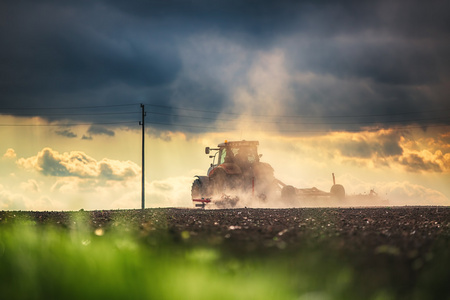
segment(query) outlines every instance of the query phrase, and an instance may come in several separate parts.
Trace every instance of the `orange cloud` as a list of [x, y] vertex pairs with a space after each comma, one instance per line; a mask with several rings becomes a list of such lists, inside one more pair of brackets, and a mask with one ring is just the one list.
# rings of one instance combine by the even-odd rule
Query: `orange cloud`
[[420, 133], [409, 131], [397, 131], [393, 129], [383, 130], [371, 132], [345, 133], [334, 133], [315, 140], [317, 146], [325, 146], [331, 149], [334, 149], [335, 157], [345, 163], [356, 164], [375, 168], [380, 167], [392, 167], [399, 166], [409, 172], [450, 172], [450, 147], [447, 142], [448, 136], [444, 134], [436, 134], [432, 136], [422, 137]]
[[406, 168], [406, 170], [413, 172], [450, 172], [450, 143], [448, 133], [438, 134], [431, 136], [415, 138], [414, 136], [408, 139], [404, 139], [401, 146], [404, 150], [403, 156], [399, 158], [398, 162]]
[[399, 159], [399, 163], [405, 167], [407, 171], [413, 172], [424, 171], [442, 172], [441, 166], [437, 163], [433, 161], [425, 159], [418, 154], [416, 153], [412, 153]]

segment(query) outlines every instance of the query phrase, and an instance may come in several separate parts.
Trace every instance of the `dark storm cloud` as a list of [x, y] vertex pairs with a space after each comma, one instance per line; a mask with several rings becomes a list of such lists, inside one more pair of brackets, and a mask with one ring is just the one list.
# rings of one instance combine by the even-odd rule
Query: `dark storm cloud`
[[115, 134], [115, 132], [105, 127], [96, 125], [91, 125], [87, 132], [87, 133], [91, 135], [101, 135], [114, 136]]
[[409, 156], [403, 157], [399, 160], [399, 163], [405, 167], [409, 172], [420, 172], [425, 171], [442, 172], [441, 166], [435, 162], [427, 160], [417, 154], [410, 154]]
[[76, 134], [70, 130], [68, 129], [64, 129], [66, 130], [59, 130], [55, 131], [55, 133], [61, 136], [63, 136], [69, 138], [73, 138], [77, 137], [77, 134]]
[[[94, 7], [66, 7], [62, 5], [40, 5], [33, 2], [28, 6], [14, 9], [15, 17], [6, 17], [2, 23], [2, 39], [4, 46], [1, 53], [4, 66], [9, 67], [9, 73], [2, 76], [19, 85], [2, 87], [13, 91], [25, 84], [33, 92], [39, 92], [47, 89], [69, 91], [73, 89], [97, 87], [117, 81], [132, 85], [159, 85], [171, 80], [179, 67], [174, 51], [167, 43], [167, 39], [160, 34], [150, 32], [143, 41], [132, 37], [132, 28], [121, 28], [120, 23], [133, 22], [126, 17], [108, 14], [108, 10]], [[143, 33], [141, 28], [135, 35]], [[137, 30], [139, 24], [134, 24]], [[29, 74], [29, 71], [37, 72]], [[9, 13], [4, 11], [3, 15]]]
[[[71, 2], [43, 1], [3, 1], [0, 5], [0, 113], [23, 115], [29, 111], [5, 109], [9, 107], [50, 107], [82, 105], [103, 105], [144, 102], [162, 107], [152, 107], [154, 124], [214, 125], [214, 118], [220, 114], [191, 114], [191, 118], [181, 116], [178, 107], [211, 111], [240, 112], [236, 98], [236, 90], [247, 85], [260, 53], [283, 52], [288, 96], [278, 94], [273, 101], [279, 104], [287, 114], [326, 116], [376, 115], [365, 119], [346, 119], [326, 125], [327, 128], [354, 129], [374, 125], [385, 127], [408, 124], [449, 124], [450, 47], [449, 1], [201, 1], [139, 1], [75, 1]], [[32, 111], [51, 120], [61, 119], [99, 121], [99, 116], [44, 116], [44, 111]], [[114, 115], [101, 117], [101, 121], [139, 120], [139, 116]], [[296, 78], [308, 73], [312, 79], [301, 83]], [[364, 145], [360, 143], [358, 153], [364, 153]], [[198, 127], [176, 127], [188, 131]], [[392, 145], [392, 152], [399, 151]], [[409, 115], [403, 112], [418, 112]], [[269, 107], [265, 113], [272, 113]]]
[[398, 157], [403, 154], [403, 149], [400, 144], [401, 139], [402, 135], [397, 132], [389, 132], [383, 133], [375, 137], [366, 138], [357, 140], [352, 139], [343, 141], [337, 144], [338, 147], [342, 155], [347, 157], [354, 158], [379, 158]]
[[[440, 66], [439, 58], [425, 41], [421, 44], [413, 46], [407, 41], [385, 40], [381, 37], [368, 37], [366, 41], [363, 36], [360, 40], [344, 41], [331, 39], [314, 41], [302, 40], [297, 44], [301, 47], [302, 55], [307, 59], [298, 61], [297, 69], [308, 70], [324, 74], [331, 74], [337, 77], [354, 79], [359, 78], [371, 79], [377, 83], [397, 85], [410, 84], [422, 84], [435, 83], [439, 80]], [[295, 57], [295, 53], [290, 54]]]
[[93, 140], [93, 136], [98, 135], [104, 135], [112, 137], [115, 136], [115, 132], [113, 130], [109, 129], [106, 127], [98, 125], [91, 125], [87, 131], [87, 135], [83, 135], [81, 139], [84, 140]]

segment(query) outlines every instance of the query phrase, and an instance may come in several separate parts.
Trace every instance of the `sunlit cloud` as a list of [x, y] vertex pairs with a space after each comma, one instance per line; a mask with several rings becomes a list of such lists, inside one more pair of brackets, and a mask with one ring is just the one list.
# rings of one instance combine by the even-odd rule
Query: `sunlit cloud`
[[26, 169], [37, 171], [43, 175], [59, 177], [95, 178], [105, 180], [111, 180], [120, 181], [135, 177], [140, 173], [140, 167], [136, 164], [130, 161], [123, 161], [113, 160], [105, 158], [100, 161], [98, 161], [81, 151], [75, 151], [60, 153], [49, 148], [45, 148], [35, 156], [27, 158], [20, 158], [17, 162], [18, 165]]
[[14, 193], [8, 190], [2, 185], [0, 183], [0, 209], [2, 210], [6, 210], [23, 209], [27, 208], [25, 204], [27, 202], [27, 198], [24, 196], [18, 193]]
[[4, 152], [3, 158], [8, 159], [14, 159], [18, 156], [17, 155], [14, 149], [10, 148], [9, 147], [5, 153]]
[[[21, 184], [22, 192], [12, 191], [0, 184], [0, 210], [51, 210], [53, 209], [58, 210], [67, 208], [63, 204], [53, 200], [48, 197], [49, 196], [39, 195], [40, 190], [37, 184], [34, 180], [30, 180]], [[25, 192], [31, 192], [31, 196], [22, 193]]]
[[435, 136], [430, 136], [423, 138], [404, 140], [403, 143], [403, 147], [405, 150], [404, 156], [400, 157], [398, 162], [411, 172], [439, 172], [450, 173], [450, 144], [446, 133], [442, 134], [439, 134]]
[[22, 182], [20, 185], [21, 190], [29, 191], [30, 192], [34, 193], [38, 193], [41, 191], [39, 187], [39, 183], [34, 179], [30, 179], [25, 182]]
[[[323, 155], [322, 157], [346, 164], [358, 165], [364, 167], [372, 169], [381, 168], [396, 168], [400, 167], [409, 172], [450, 172], [450, 152], [447, 145], [444, 141], [440, 140], [439, 136], [428, 137], [426, 141], [422, 139], [416, 140], [416, 132], [413, 130], [384, 129], [375, 131], [365, 131], [353, 133], [349, 132], [337, 132], [319, 136], [298, 138], [296, 140], [301, 144], [304, 151], [311, 150], [310, 155], [315, 156]], [[313, 148], [316, 153], [314, 155]]]

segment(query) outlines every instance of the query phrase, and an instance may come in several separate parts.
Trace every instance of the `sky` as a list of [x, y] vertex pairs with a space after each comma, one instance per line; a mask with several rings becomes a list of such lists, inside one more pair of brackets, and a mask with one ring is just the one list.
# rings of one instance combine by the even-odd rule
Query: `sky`
[[145, 105], [146, 207], [191, 207], [190, 188], [195, 175], [205, 175], [211, 161], [204, 153], [205, 146], [213, 147], [225, 140], [259, 140], [262, 160], [271, 164], [278, 179], [296, 187], [315, 187], [328, 191], [332, 184], [331, 173], [335, 173], [337, 182], [343, 184], [348, 195], [367, 194], [372, 188], [391, 205], [450, 205], [450, 3], [446, 1], [237, 1], [211, 0], [173, 1], [15, 1], [5, 0], [0, 3], [0, 191], [0, 210], [63, 210], [141, 208], [141, 104]]

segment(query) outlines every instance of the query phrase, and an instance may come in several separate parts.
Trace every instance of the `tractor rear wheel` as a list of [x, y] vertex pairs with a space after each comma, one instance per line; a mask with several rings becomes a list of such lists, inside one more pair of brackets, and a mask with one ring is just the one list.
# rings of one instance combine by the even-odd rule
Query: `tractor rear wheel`
[[219, 169], [216, 169], [211, 177], [211, 178], [213, 185], [213, 193], [216, 194], [222, 194], [225, 190], [228, 185], [227, 180], [227, 176], [226, 172], [222, 169], [218, 168]]

